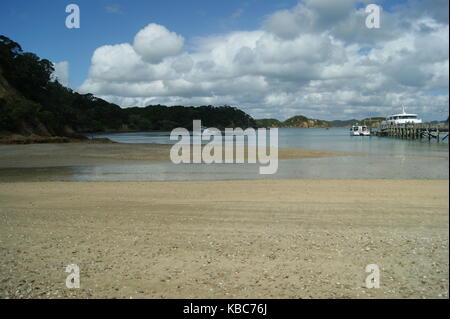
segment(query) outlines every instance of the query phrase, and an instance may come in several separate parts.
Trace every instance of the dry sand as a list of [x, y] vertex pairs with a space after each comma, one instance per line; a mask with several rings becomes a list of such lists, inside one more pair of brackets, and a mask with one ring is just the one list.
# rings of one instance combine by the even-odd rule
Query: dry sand
[[[428, 180], [358, 180], [316, 181], [275, 181], [126, 183], [73, 183], [51, 182], [29, 183], [0, 183], [0, 298], [58, 298], [62, 297], [115, 298], [340, 298], [448, 298], [449, 250], [448, 181]], [[80, 266], [81, 272], [81, 289], [70, 290], [65, 287], [65, 266], [74, 263]], [[381, 271], [381, 289], [364, 288], [367, 264], [378, 264]]]

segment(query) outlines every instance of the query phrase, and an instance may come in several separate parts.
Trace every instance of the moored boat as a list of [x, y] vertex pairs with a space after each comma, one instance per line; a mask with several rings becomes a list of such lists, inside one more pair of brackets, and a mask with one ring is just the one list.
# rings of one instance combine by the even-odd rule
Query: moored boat
[[370, 136], [371, 134], [370, 129], [366, 126], [365, 125], [363, 126], [353, 125], [350, 129], [350, 135], [353, 136]]
[[419, 119], [417, 114], [407, 113], [406, 114], [405, 108], [403, 105], [402, 109], [403, 109], [402, 113], [396, 114], [391, 115], [386, 118], [386, 120], [382, 121], [381, 124], [383, 126], [399, 125], [408, 124], [418, 124], [422, 123], [422, 119]]

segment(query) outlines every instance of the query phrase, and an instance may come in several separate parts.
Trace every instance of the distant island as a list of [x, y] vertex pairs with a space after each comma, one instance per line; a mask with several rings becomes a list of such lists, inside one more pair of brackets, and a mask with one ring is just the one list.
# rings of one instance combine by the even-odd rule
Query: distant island
[[314, 119], [310, 119], [302, 115], [298, 115], [290, 118], [283, 122], [276, 119], [256, 119], [256, 123], [258, 127], [271, 128], [327, 128], [331, 127], [330, 123], [326, 121]]
[[280, 121], [276, 119], [257, 119], [256, 123], [258, 127], [273, 128], [320, 128], [343, 127], [350, 127], [357, 124], [363, 124], [369, 126], [376, 126], [385, 119], [381, 117], [367, 118], [359, 120], [355, 119], [347, 120], [336, 120], [330, 121], [315, 119], [311, 119], [301, 115], [300, 115], [289, 118], [285, 121]]

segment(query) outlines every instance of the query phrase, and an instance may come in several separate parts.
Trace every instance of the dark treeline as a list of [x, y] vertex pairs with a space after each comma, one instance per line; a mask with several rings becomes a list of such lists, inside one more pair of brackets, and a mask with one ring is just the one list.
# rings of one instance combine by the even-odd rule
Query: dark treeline
[[4, 132], [25, 133], [32, 133], [44, 135], [58, 135], [65, 136], [82, 132], [92, 132], [130, 130], [171, 130], [177, 127], [191, 128], [193, 119], [202, 120], [203, 125], [222, 129], [226, 127], [256, 127], [254, 119], [244, 112], [236, 108], [228, 106], [215, 107], [211, 106], [191, 107], [176, 106], [170, 107], [159, 105], [142, 108], [136, 107], [123, 109], [117, 105], [113, 104], [89, 94], [80, 94], [69, 89], [52, 79], [53, 65], [49, 60], [39, 58], [35, 53], [23, 52], [19, 44], [4, 36], [0, 36], [0, 131]]

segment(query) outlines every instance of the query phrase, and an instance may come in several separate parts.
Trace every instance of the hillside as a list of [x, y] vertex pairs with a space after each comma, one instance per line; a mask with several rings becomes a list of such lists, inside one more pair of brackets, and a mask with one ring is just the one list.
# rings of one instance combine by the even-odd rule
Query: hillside
[[355, 119], [345, 120], [339, 120], [327, 121], [323, 120], [311, 119], [301, 115], [295, 116], [283, 122], [276, 119], [257, 119], [256, 123], [259, 127], [263, 127], [267, 128], [271, 127], [286, 128], [319, 128], [342, 127], [349, 127], [356, 124], [364, 124], [370, 126], [377, 126], [385, 118], [377, 117], [371, 118], [367, 118], [360, 120]]
[[153, 105], [123, 109], [117, 105], [113, 104], [89, 94], [80, 94], [71, 90], [52, 80], [53, 65], [50, 61], [43, 59], [32, 53], [23, 52], [19, 44], [4, 36], [0, 36], [0, 135], [6, 137], [14, 135], [33, 136], [83, 138], [83, 133], [88, 132], [158, 130], [169, 131], [177, 127], [192, 128], [192, 120], [201, 120], [203, 125], [223, 129], [227, 127], [256, 127], [256, 123], [252, 117], [237, 108], [225, 105], [220, 107], [208, 106], [196, 107]]
[[347, 120], [334, 120], [329, 122], [332, 127], [351, 127], [352, 125], [361, 124], [359, 125], [364, 124], [370, 126], [377, 126], [380, 122], [384, 120], [386, 118], [380, 117], [375, 117], [371, 118], [367, 118], [359, 120], [355, 119]]
[[312, 119], [306, 117], [301, 115], [299, 115], [290, 118], [283, 122], [276, 119], [256, 119], [256, 123], [258, 127], [265, 128], [277, 127], [278, 128], [327, 128], [331, 127], [327, 121]]
[[258, 119], [254, 121], [256, 121], [256, 125], [261, 128], [277, 128], [282, 127], [282, 122], [276, 119]]
[[291, 118], [290, 118], [283, 122], [283, 127], [290, 128], [326, 128], [330, 127], [330, 125], [327, 121], [312, 119], [310, 119], [304, 116], [298, 115], [300, 116], [295, 116]]

